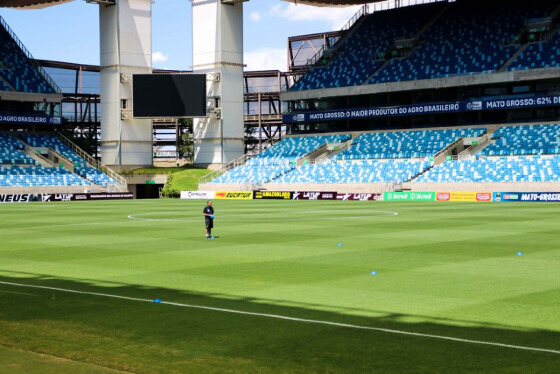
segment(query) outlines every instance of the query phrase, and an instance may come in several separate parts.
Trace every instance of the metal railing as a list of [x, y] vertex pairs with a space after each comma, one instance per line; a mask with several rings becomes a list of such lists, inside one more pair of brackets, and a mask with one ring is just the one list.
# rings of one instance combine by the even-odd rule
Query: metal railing
[[[455, 0], [402, 0], [399, 2], [389, 2], [387, 1], [370, 4], [364, 4], [339, 31], [342, 32], [350, 30], [355, 23], [363, 16], [376, 12], [405, 7], [426, 4], [440, 2], [451, 2]], [[325, 45], [317, 51], [315, 55], [308, 59], [305, 66], [309, 67], [315, 65], [324, 54], [327, 49]]]
[[79, 156], [85, 160], [90, 166], [100, 170], [116, 181], [118, 185], [110, 184], [107, 185], [107, 189], [112, 192], [127, 192], [128, 190], [126, 179], [99, 161], [95, 159], [88, 154], [66, 137], [58, 131], [55, 131], [57, 137]]
[[[368, 13], [368, 5], [364, 4], [346, 23], [339, 31], [341, 32], [348, 31], [360, 18]], [[326, 45], [323, 45], [316, 53], [316, 54], [307, 60], [306, 66], [312, 66], [316, 64], [319, 59], [323, 56], [326, 49]]]
[[[199, 184], [207, 183], [223, 174], [228, 171], [236, 167], [246, 164], [248, 160], [256, 156], [262, 152], [258, 152], [255, 154], [246, 154], [236, 159], [231, 161], [223, 166], [217, 170], [213, 171], [199, 179]], [[264, 146], [270, 144], [268, 148], [273, 145], [280, 140], [272, 138], [261, 144]]]
[[57, 93], [61, 93], [61, 89], [59, 87], [43, 68], [39, 64], [33, 57], [16, 35], [13, 31], [0, 15], [0, 23], [5, 29], [16, 43], [28, 59], [31, 64], [47, 82], [53, 89]]

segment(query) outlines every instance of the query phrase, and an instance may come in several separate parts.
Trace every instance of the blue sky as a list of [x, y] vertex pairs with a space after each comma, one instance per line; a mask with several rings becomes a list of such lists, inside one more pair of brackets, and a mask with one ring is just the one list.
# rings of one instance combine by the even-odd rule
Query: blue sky
[[[35, 58], [89, 64], [99, 64], [99, 37], [98, 6], [81, 0], [76, 1], [48, 8], [36, 10], [16, 10], [0, 8], [0, 14]], [[332, 8], [320, 8], [294, 4], [278, 0], [252, 0], [244, 4], [244, 48], [247, 70], [275, 69], [286, 70], [287, 40], [289, 36], [321, 32], [339, 29], [360, 7]], [[152, 32], [153, 66], [157, 68], [184, 70], [189, 70], [192, 63], [191, 22], [191, 2], [187, 0], [156, 0], [152, 9]]]

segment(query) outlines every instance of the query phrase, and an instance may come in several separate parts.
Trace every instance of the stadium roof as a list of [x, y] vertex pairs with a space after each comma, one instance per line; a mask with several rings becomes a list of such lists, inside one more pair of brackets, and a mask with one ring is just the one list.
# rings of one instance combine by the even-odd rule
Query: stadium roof
[[[74, 0], [0, 0], [0, 7], [15, 8], [34, 9], [43, 8], [68, 2], [72, 1]], [[318, 6], [334, 6], [357, 5], [367, 3], [380, 2], [384, 0], [282, 0], [298, 4], [302, 4]], [[86, 0], [86, 2], [105, 3], [107, 4], [114, 3], [114, 0]], [[235, 2], [242, 2], [248, 0], [229, 0]]]

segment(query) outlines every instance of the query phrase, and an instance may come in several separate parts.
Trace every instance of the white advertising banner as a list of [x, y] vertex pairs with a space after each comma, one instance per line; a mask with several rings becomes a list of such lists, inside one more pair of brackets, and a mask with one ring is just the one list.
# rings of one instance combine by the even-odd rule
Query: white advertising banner
[[214, 199], [215, 197], [215, 191], [181, 191], [181, 195], [180, 198], [183, 199]]

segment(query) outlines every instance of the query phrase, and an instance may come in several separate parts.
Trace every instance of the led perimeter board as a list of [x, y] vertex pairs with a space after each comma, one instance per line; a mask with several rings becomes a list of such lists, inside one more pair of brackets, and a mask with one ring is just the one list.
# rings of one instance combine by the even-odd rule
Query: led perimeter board
[[176, 118], [185, 117], [206, 117], [206, 74], [135, 74], [133, 77], [133, 117], [136, 118], [172, 117]]

